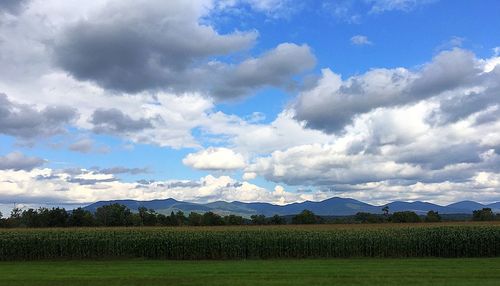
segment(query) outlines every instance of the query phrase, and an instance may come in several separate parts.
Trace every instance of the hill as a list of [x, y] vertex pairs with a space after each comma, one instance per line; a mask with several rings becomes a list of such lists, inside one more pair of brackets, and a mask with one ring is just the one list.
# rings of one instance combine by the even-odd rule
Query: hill
[[[347, 198], [335, 197], [319, 202], [308, 201], [283, 205], [276, 205], [268, 203], [248, 203], [235, 201], [231, 202], [218, 201], [204, 204], [179, 201], [171, 198], [162, 200], [143, 201], [127, 200], [100, 201], [89, 205], [83, 208], [93, 212], [99, 207], [115, 203], [123, 204], [133, 211], [137, 211], [139, 207], [143, 206], [149, 209], [153, 209], [159, 213], [169, 214], [170, 212], [182, 211], [186, 213], [194, 212], [201, 213], [211, 211], [223, 215], [234, 214], [246, 217], [257, 214], [262, 214], [266, 216], [271, 216], [276, 214], [284, 216], [297, 214], [306, 209], [313, 211], [315, 214], [323, 216], [344, 216], [353, 215], [359, 212], [376, 213], [381, 213], [382, 206], [373, 205], [353, 199]], [[486, 205], [471, 201], [463, 201], [444, 206], [421, 201], [411, 202], [396, 201], [388, 204], [390, 212], [401, 211], [413, 211], [419, 214], [424, 214], [430, 210], [437, 211], [442, 214], [469, 214], [474, 210], [489, 207], [496, 212], [500, 211], [500, 202]]]

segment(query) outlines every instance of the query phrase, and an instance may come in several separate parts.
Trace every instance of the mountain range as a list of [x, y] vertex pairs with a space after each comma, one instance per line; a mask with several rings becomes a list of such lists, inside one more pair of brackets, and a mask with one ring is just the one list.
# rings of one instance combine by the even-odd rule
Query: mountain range
[[381, 213], [384, 206], [388, 206], [390, 212], [403, 211], [413, 211], [419, 214], [424, 214], [431, 210], [437, 211], [441, 214], [471, 214], [472, 211], [484, 208], [490, 208], [496, 212], [500, 212], [500, 202], [485, 205], [472, 201], [463, 201], [443, 206], [427, 202], [417, 201], [413, 202], [395, 201], [383, 206], [378, 206], [365, 203], [354, 199], [346, 198], [335, 197], [319, 202], [306, 201], [299, 203], [293, 203], [285, 205], [276, 205], [268, 203], [247, 203], [235, 201], [231, 202], [218, 201], [204, 204], [179, 201], [171, 198], [162, 200], [141, 201], [131, 200], [123, 200], [101, 201], [89, 205], [83, 208], [93, 212], [99, 207], [115, 203], [125, 205], [133, 211], [137, 211], [142, 206], [154, 210], [159, 213], [168, 214], [173, 211], [182, 211], [185, 213], [195, 212], [202, 213], [210, 211], [222, 215], [234, 214], [246, 217], [257, 214], [261, 214], [267, 216], [271, 216], [276, 214], [284, 216], [300, 213], [302, 210], [307, 209], [318, 215], [325, 216], [344, 216], [353, 215], [358, 212], [377, 213]]

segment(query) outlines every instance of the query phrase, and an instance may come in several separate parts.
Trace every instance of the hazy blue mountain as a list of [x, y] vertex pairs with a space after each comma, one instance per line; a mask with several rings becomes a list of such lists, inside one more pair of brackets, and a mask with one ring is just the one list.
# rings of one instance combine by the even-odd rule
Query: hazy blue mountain
[[[378, 213], [382, 213], [382, 206], [376, 206], [359, 201], [354, 199], [334, 197], [320, 202], [307, 201], [299, 203], [294, 203], [286, 205], [275, 205], [268, 203], [259, 203], [229, 202], [219, 201], [203, 204], [178, 201], [174, 199], [143, 201], [127, 200], [99, 201], [84, 208], [93, 212], [99, 207], [110, 204], [115, 203], [123, 204], [133, 211], [137, 211], [139, 207], [143, 206], [149, 209], [153, 209], [160, 213], [168, 214], [172, 211], [182, 211], [186, 213], [195, 212], [202, 213], [210, 211], [223, 215], [234, 214], [240, 215], [246, 217], [256, 214], [262, 214], [267, 216], [271, 216], [276, 214], [284, 216], [297, 214], [306, 209], [310, 210], [318, 215], [327, 216], [338, 216], [353, 215], [359, 212]], [[389, 212], [404, 211], [413, 211], [419, 214], [424, 214], [431, 210], [436, 211], [442, 214], [469, 214], [474, 210], [489, 207], [496, 211], [500, 211], [500, 202], [486, 205], [471, 201], [464, 201], [444, 206], [421, 201], [411, 202], [396, 201], [388, 204]]]
[[458, 213], [468, 213], [472, 211], [464, 209], [450, 207], [446, 206], [442, 206], [435, 204], [420, 201], [412, 202], [407, 202], [397, 201], [388, 204], [390, 212], [403, 211], [413, 211], [419, 214], [424, 214], [431, 210], [436, 211], [443, 214]]
[[483, 205], [483, 204], [472, 201], [461, 201], [459, 202], [453, 203], [447, 206], [448, 207], [456, 209], [461, 209], [465, 210], [469, 212], [487, 207], [488, 206]]
[[492, 210], [496, 212], [500, 212], [500, 202], [495, 202], [497, 203], [493, 203], [486, 206], [487, 207], [491, 208]]

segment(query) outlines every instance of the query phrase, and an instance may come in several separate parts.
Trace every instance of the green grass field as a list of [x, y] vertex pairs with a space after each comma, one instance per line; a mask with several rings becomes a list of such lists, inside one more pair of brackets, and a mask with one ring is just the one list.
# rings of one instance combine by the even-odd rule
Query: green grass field
[[320, 260], [282, 260], [218, 261], [170, 261], [148, 260], [88, 261], [53, 261], [31, 262], [0, 262], [0, 285], [91, 285], [95, 286], [102, 285], [110, 286], [115, 285], [291, 285], [376, 285], [431, 285], [435, 286], [444, 285], [456, 286], [463, 285], [500, 285], [500, 258], [479, 258], [475, 259], [342, 259]]

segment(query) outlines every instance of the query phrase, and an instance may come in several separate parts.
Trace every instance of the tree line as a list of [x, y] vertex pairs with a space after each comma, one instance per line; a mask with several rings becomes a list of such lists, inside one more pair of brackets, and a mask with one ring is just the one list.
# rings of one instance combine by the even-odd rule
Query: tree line
[[[35, 228], [52, 227], [97, 227], [102, 226], [106, 227], [129, 226], [212, 226], [235, 225], [268, 225], [301, 224], [348, 223], [385, 223], [389, 222], [398, 223], [439, 222], [443, 220], [437, 211], [429, 211], [425, 216], [421, 216], [411, 211], [405, 211], [389, 213], [389, 209], [384, 207], [381, 214], [376, 214], [360, 212], [353, 216], [331, 219], [316, 215], [311, 211], [305, 210], [294, 216], [282, 216], [276, 215], [269, 217], [262, 215], [253, 215], [249, 218], [231, 214], [226, 216], [222, 216], [213, 212], [206, 212], [202, 214], [192, 212], [186, 215], [181, 211], [173, 212], [168, 215], [158, 213], [154, 210], [140, 207], [137, 212], [133, 212], [126, 206], [119, 204], [111, 204], [97, 208], [94, 213], [81, 208], [68, 211], [63, 208], [43, 208], [22, 210], [14, 207], [9, 217], [3, 218], [0, 212], [0, 227], [6, 228], [23, 227]], [[472, 221], [485, 221], [500, 220], [500, 214], [496, 214], [488, 207], [481, 210], [475, 210], [472, 214]]]

